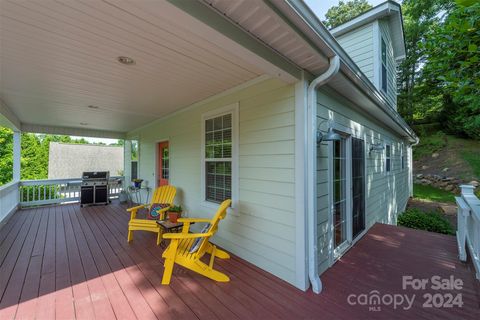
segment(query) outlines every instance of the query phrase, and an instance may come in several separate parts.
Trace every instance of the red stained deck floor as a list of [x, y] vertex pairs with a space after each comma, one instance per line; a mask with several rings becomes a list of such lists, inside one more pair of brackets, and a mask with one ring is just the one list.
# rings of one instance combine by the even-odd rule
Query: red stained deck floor
[[[480, 319], [479, 284], [475, 279], [472, 266], [458, 261], [454, 237], [377, 224], [340, 260], [322, 276], [325, 291], [320, 295], [301, 291], [237, 257], [227, 260], [217, 259], [217, 267], [231, 277], [230, 283], [216, 283], [176, 266], [170, 287], [160, 285], [163, 269], [162, 248], [155, 246], [155, 235], [136, 231], [132, 245], [126, 242], [128, 216], [123, 206], [116, 204], [104, 207], [81, 208], [76, 204], [19, 210], [0, 231], [0, 319], [94, 319], [340, 319], [364, 319], [368, 318], [389, 319]], [[368, 294], [375, 289], [381, 294], [416, 294], [413, 306], [410, 310], [394, 309], [392, 305], [380, 305], [374, 310], [362, 305], [351, 306], [347, 301], [350, 295]], [[463, 281], [463, 289], [452, 291], [415, 291], [402, 289], [402, 275], [411, 275], [416, 278], [430, 278], [435, 275], [445, 278], [452, 276]], [[464, 303], [462, 307], [444, 308], [423, 308], [423, 294], [428, 293], [460, 293]]]

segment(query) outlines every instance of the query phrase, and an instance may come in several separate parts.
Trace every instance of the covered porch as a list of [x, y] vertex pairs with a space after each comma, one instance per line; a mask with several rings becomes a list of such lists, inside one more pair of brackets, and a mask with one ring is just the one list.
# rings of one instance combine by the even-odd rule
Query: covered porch
[[[403, 318], [478, 319], [480, 290], [472, 264], [458, 261], [455, 237], [447, 236], [380, 224], [375, 225], [353, 248], [322, 276], [325, 291], [320, 295], [302, 291], [235, 256], [228, 260], [218, 260], [218, 267], [232, 278], [230, 283], [216, 283], [177, 266], [170, 286], [161, 286], [161, 279], [163, 272], [162, 247], [156, 246], [154, 234], [137, 232], [131, 245], [126, 242], [126, 230], [129, 217], [123, 205], [115, 202], [112, 206], [80, 208], [77, 204], [48, 206], [19, 210], [0, 231], [0, 318], [5, 319], [65, 319], [69, 318], [90, 319], [137, 319], [328, 319]], [[462, 281], [462, 289], [439, 291], [443, 293], [461, 294], [463, 305], [450, 308], [425, 308], [423, 295], [439, 293], [428, 288], [424, 290], [402, 289], [402, 278], [405, 274], [417, 279], [431, 278], [434, 274], [445, 280], [451, 276]], [[370, 294], [375, 290], [381, 295], [389, 294], [416, 295], [410, 307], [405, 303], [395, 308], [393, 304], [361, 305], [356, 298], [362, 294]]]

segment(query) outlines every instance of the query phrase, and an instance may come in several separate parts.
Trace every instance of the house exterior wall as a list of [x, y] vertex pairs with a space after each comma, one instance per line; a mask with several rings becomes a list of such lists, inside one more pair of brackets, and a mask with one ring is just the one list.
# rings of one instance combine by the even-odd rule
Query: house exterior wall
[[370, 23], [336, 38], [338, 42], [347, 53], [359, 67], [372, 83], [374, 83], [374, 24]]
[[387, 93], [384, 95], [387, 101], [396, 111], [397, 105], [397, 74], [392, 42], [388, 20], [377, 20], [346, 33], [336, 38], [342, 47], [374, 85], [381, 91], [381, 39], [383, 38], [387, 47]]
[[203, 114], [235, 103], [239, 104], [239, 131], [238, 182], [239, 192], [236, 212], [230, 212], [221, 224], [213, 242], [244, 259], [293, 284], [295, 280], [295, 163], [295, 86], [285, 84], [277, 80], [269, 79], [249, 87], [196, 106], [128, 134], [129, 138], [139, 140], [140, 177], [145, 180], [153, 187], [155, 179], [155, 147], [157, 142], [168, 139], [170, 144], [170, 183], [178, 188], [177, 196], [175, 202], [183, 206], [187, 215], [193, 217], [211, 217], [216, 210], [202, 205], [201, 186], [201, 122]]
[[[318, 92], [317, 105], [318, 123], [322, 123], [321, 130], [326, 131], [328, 127], [327, 119], [332, 119], [334, 127], [352, 131], [361, 138], [365, 140], [366, 172], [365, 208], [366, 212], [366, 230], [376, 222], [395, 224], [397, 215], [404, 210], [409, 196], [409, 176], [411, 160], [407, 157], [405, 162], [405, 169], [401, 169], [401, 148], [403, 143], [407, 156], [412, 156], [407, 148], [408, 144], [379, 123], [366, 115], [357, 112], [357, 108], [350, 102], [325, 88]], [[328, 142], [324, 142], [318, 147], [317, 160], [317, 203], [318, 225], [318, 257], [319, 273], [323, 272], [329, 267], [330, 259], [328, 228], [329, 208], [329, 160], [329, 149]], [[369, 154], [368, 150], [372, 143], [390, 143], [392, 147], [392, 158], [391, 171], [388, 175], [385, 171], [385, 150]]]
[[[386, 96], [387, 100], [392, 107], [396, 110], [397, 108], [397, 78], [396, 61], [395, 63], [393, 48], [388, 21], [384, 20], [380, 20], [378, 23], [380, 37], [384, 38], [387, 48], [387, 92]], [[381, 63], [381, 56], [377, 60]]]

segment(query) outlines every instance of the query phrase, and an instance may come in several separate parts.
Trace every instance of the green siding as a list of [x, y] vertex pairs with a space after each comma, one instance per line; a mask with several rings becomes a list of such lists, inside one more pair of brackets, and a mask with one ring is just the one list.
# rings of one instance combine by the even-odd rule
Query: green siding
[[347, 33], [337, 38], [338, 41], [342, 47], [358, 66], [361, 70], [369, 79], [373, 84], [374, 80], [374, 64], [373, 47], [374, 43], [373, 38], [373, 24], [368, 24], [360, 28]]
[[239, 203], [237, 213], [228, 215], [221, 224], [214, 242], [246, 260], [293, 284], [295, 280], [295, 247], [294, 148], [294, 86], [285, 84], [276, 80], [268, 80], [236, 92], [219, 98], [155, 123], [138, 131], [131, 132], [128, 136], [138, 138], [140, 142], [140, 177], [149, 181], [149, 185], [154, 185], [155, 143], [166, 138], [170, 140], [171, 184], [176, 186], [179, 190], [176, 202], [185, 207], [188, 216], [210, 217], [216, 211], [202, 206], [200, 191], [200, 171], [201, 161], [200, 154], [201, 114], [239, 101]]
[[[408, 178], [408, 161], [406, 161], [405, 170], [401, 170], [401, 157], [400, 150], [402, 139], [389, 131], [386, 127], [374, 120], [356, 111], [358, 108], [344, 99], [330, 92], [319, 91], [317, 113], [318, 111], [319, 122], [326, 120], [329, 114], [335, 123], [342, 126], [357, 131], [362, 137], [365, 135], [367, 147], [373, 143], [380, 143], [391, 142], [392, 148], [392, 169], [390, 174], [385, 174], [385, 152], [366, 153], [366, 177], [367, 181], [366, 198], [366, 224], [368, 229], [376, 222], [395, 224], [397, 215], [403, 210], [409, 197]], [[328, 144], [324, 141], [318, 149], [317, 162], [317, 195], [319, 272], [324, 272], [328, 267], [328, 260], [329, 254], [328, 245], [329, 241], [327, 233], [328, 217]], [[320, 128], [326, 132], [328, 125], [325, 121]]]

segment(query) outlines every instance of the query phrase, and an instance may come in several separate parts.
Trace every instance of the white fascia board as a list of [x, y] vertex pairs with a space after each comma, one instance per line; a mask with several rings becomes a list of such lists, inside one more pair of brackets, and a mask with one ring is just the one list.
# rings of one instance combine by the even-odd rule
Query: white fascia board
[[330, 30], [331, 33], [336, 37], [340, 36], [350, 31], [375, 20], [380, 19], [386, 16], [389, 16], [392, 12], [396, 12], [401, 13], [398, 7], [390, 3], [386, 2], [376, 7], [353, 19]]

